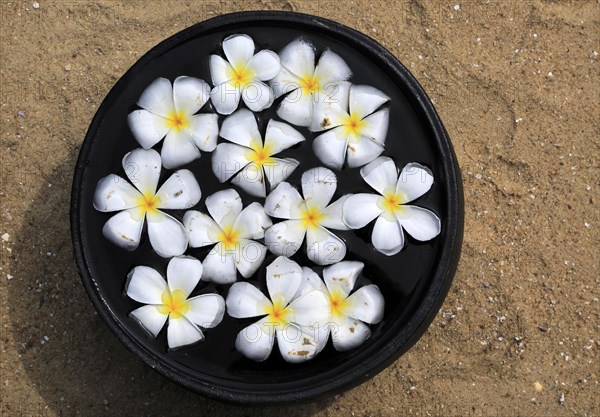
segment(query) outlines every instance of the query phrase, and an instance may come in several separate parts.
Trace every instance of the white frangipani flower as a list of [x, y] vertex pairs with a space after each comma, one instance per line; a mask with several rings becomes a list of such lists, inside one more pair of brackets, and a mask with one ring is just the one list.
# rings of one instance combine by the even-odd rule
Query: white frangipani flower
[[243, 34], [237, 34], [227, 37], [223, 42], [223, 50], [227, 60], [217, 55], [210, 55], [210, 71], [214, 87], [210, 93], [211, 101], [219, 113], [227, 115], [232, 113], [237, 109], [241, 97], [249, 109], [255, 112], [261, 111], [271, 106], [275, 98], [273, 91], [264, 81], [269, 81], [280, 72], [280, 60], [275, 52], [268, 50], [262, 50], [255, 54], [255, 44], [250, 36]]
[[319, 103], [315, 108], [315, 113], [310, 130], [315, 132], [330, 129], [316, 138], [313, 143], [313, 149], [318, 158], [327, 166], [336, 169], [341, 169], [346, 159], [350, 168], [362, 166], [372, 161], [383, 152], [389, 123], [389, 110], [385, 108], [377, 111], [390, 98], [374, 87], [363, 85], [352, 85], [343, 82], [339, 87], [338, 100]]
[[336, 191], [337, 179], [334, 173], [327, 168], [319, 167], [305, 171], [302, 176], [302, 186], [303, 198], [296, 189], [287, 182], [283, 182], [266, 197], [265, 204], [265, 210], [268, 215], [286, 220], [275, 224], [268, 229], [265, 234], [265, 243], [271, 252], [277, 255], [290, 256], [297, 252], [306, 236], [308, 258], [319, 265], [327, 265], [341, 261], [346, 255], [346, 246], [343, 240], [327, 229], [348, 230], [342, 219], [342, 207], [348, 195], [343, 196], [332, 204], [328, 205]]
[[270, 120], [266, 129], [264, 144], [259, 132], [257, 123], [253, 113], [246, 109], [241, 109], [224, 120], [221, 128], [220, 135], [232, 143], [222, 143], [218, 145], [212, 156], [212, 167], [215, 174], [221, 182], [225, 182], [236, 174], [232, 182], [251, 195], [265, 198], [266, 194], [265, 176], [272, 189], [289, 176], [299, 164], [297, 160], [290, 158], [275, 158], [274, 155], [306, 139], [299, 132], [287, 124], [278, 121]]
[[159, 334], [168, 318], [167, 338], [168, 345], [171, 349], [194, 343], [204, 339], [204, 334], [200, 328], [212, 328], [218, 325], [223, 319], [225, 308], [224, 298], [217, 294], [204, 294], [189, 298], [190, 294], [198, 284], [202, 273], [202, 264], [196, 258], [185, 256], [171, 258], [167, 267], [167, 282], [155, 269], [145, 266], [137, 266], [129, 273], [126, 288], [127, 295], [134, 300], [147, 305], [135, 309], [130, 314], [150, 333], [155, 337]]
[[264, 361], [270, 356], [276, 336], [281, 355], [287, 362], [296, 363], [311, 359], [319, 352], [317, 341], [314, 335], [315, 330], [328, 320], [330, 314], [328, 300], [322, 291], [308, 291], [291, 301], [302, 283], [302, 269], [298, 264], [285, 257], [279, 257], [267, 267], [266, 280], [269, 298], [253, 285], [245, 282], [238, 282], [230, 287], [226, 302], [228, 314], [235, 318], [246, 318], [264, 316], [261, 320], [243, 329], [236, 338], [236, 349], [248, 358], [257, 361]]
[[343, 219], [346, 225], [353, 229], [362, 228], [377, 217], [372, 233], [372, 243], [379, 252], [389, 256], [396, 254], [404, 247], [404, 230], [414, 238], [420, 241], [426, 241], [434, 238], [441, 232], [441, 226], [440, 219], [432, 212], [424, 208], [406, 204], [420, 197], [429, 191], [434, 181], [432, 174], [426, 167], [416, 163], [408, 163], [398, 177], [396, 166], [392, 159], [385, 157], [380, 157], [361, 169], [361, 175], [366, 182], [381, 195], [363, 193], [354, 195], [347, 199], [343, 208]]
[[228, 284], [236, 281], [237, 277], [236, 270], [245, 278], [252, 276], [263, 262], [266, 255], [266, 247], [262, 244], [255, 241], [264, 237], [265, 230], [272, 225], [271, 219], [266, 215], [263, 207], [259, 203], [254, 202], [244, 208], [239, 194], [234, 189], [227, 189], [215, 193], [207, 197], [205, 203], [210, 216], [197, 211], [189, 211], [185, 213], [183, 222], [188, 233], [190, 241], [190, 247], [202, 247], [216, 244], [203, 261], [203, 268], [202, 280], [211, 281], [221, 284]]
[[319, 103], [338, 100], [338, 83], [349, 79], [352, 73], [349, 67], [340, 56], [327, 48], [321, 55], [315, 68], [315, 48], [311, 43], [303, 39], [297, 39], [289, 44], [280, 52], [279, 57], [281, 61], [281, 70], [270, 83], [276, 98], [288, 93], [278, 108], [277, 113], [281, 118], [295, 125], [309, 127], [313, 122], [316, 107]]
[[125, 155], [122, 162], [126, 175], [134, 186], [118, 175], [112, 174], [99, 180], [94, 197], [94, 207], [100, 212], [119, 212], [108, 220], [103, 227], [103, 233], [106, 238], [115, 244], [130, 251], [136, 249], [140, 242], [144, 221], [148, 219], [148, 232], [150, 243], [157, 254], [165, 258], [183, 254], [187, 248], [188, 240], [185, 228], [177, 219], [161, 211], [160, 209], [187, 209], [197, 204], [201, 196], [201, 190], [193, 174], [188, 170], [179, 170], [172, 174], [156, 192], [161, 169], [161, 157], [154, 149], [146, 150], [138, 148]]
[[364, 286], [353, 292], [356, 281], [364, 266], [363, 262], [353, 261], [343, 261], [323, 269], [324, 284], [320, 277], [311, 269], [306, 267], [303, 268], [303, 283], [295, 297], [301, 297], [305, 294], [317, 290], [326, 294], [331, 313], [328, 323], [317, 330], [318, 352], [324, 348], [331, 332], [333, 345], [337, 351], [344, 351], [352, 349], [364, 343], [371, 335], [370, 329], [366, 324], [377, 324], [382, 320], [384, 309], [384, 299], [378, 287], [372, 284]]
[[135, 138], [144, 149], [149, 149], [165, 137], [161, 151], [162, 162], [165, 167], [171, 169], [188, 163], [200, 157], [200, 151], [211, 152], [216, 146], [218, 134], [218, 116], [214, 114], [196, 114], [205, 104], [209, 98], [210, 87], [205, 81], [193, 77], [181, 76], [176, 78], [173, 84], [166, 78], [157, 78], [144, 90], [137, 103], [142, 109], [131, 112], [128, 116], [128, 123]]

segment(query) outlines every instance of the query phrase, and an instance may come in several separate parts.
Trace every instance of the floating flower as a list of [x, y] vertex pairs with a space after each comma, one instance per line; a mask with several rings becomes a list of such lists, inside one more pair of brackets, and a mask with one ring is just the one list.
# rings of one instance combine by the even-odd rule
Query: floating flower
[[420, 241], [426, 241], [434, 238], [441, 232], [441, 226], [440, 219], [432, 212], [421, 207], [406, 204], [420, 197], [429, 191], [433, 183], [433, 177], [430, 171], [422, 165], [415, 163], [410, 163], [406, 165], [398, 178], [396, 164], [389, 157], [380, 157], [361, 169], [361, 175], [366, 182], [381, 195], [363, 193], [354, 195], [347, 199], [343, 208], [343, 219], [347, 226], [354, 229], [362, 228], [377, 217], [372, 233], [372, 243], [379, 252], [389, 256], [396, 254], [404, 247], [404, 230], [414, 238]]
[[316, 155], [326, 166], [336, 169], [341, 169], [346, 159], [350, 168], [362, 166], [372, 161], [383, 152], [389, 123], [389, 112], [387, 108], [375, 111], [390, 99], [379, 90], [371, 86], [340, 84], [339, 100], [319, 103], [315, 108], [315, 113], [310, 130], [315, 132], [330, 129], [316, 138], [313, 143], [313, 150]]
[[311, 43], [303, 39], [297, 39], [289, 44], [280, 52], [279, 57], [281, 61], [281, 70], [270, 83], [276, 98], [288, 93], [278, 108], [277, 113], [281, 118], [295, 125], [309, 127], [313, 122], [314, 108], [319, 102], [338, 101], [338, 83], [349, 79], [352, 73], [349, 67], [340, 56], [327, 48], [321, 55], [315, 68], [315, 48]]
[[211, 101], [220, 114], [230, 114], [238, 108], [240, 97], [251, 111], [259, 112], [271, 105], [275, 99], [273, 91], [264, 81], [270, 80], [280, 72], [280, 59], [272, 50], [262, 50], [255, 54], [255, 44], [250, 36], [243, 34], [236, 34], [228, 37], [223, 41], [223, 51], [228, 61], [217, 55], [210, 55], [210, 71], [214, 87], [210, 93]]
[[210, 88], [205, 81], [193, 77], [181, 76], [176, 78], [173, 84], [166, 78], [157, 78], [144, 90], [137, 103], [142, 109], [131, 112], [128, 116], [128, 122], [131, 130], [138, 143], [145, 149], [151, 148], [165, 137], [161, 151], [162, 162], [165, 167], [171, 169], [188, 163], [200, 157], [200, 150], [210, 152], [216, 147], [218, 132], [218, 118], [216, 114], [196, 114], [208, 101]]
[[127, 295], [134, 300], [147, 305], [135, 309], [130, 314], [150, 333], [156, 337], [168, 319], [167, 337], [168, 345], [171, 349], [194, 343], [204, 339], [204, 334], [200, 328], [212, 328], [216, 326], [222, 321], [225, 309], [224, 298], [217, 294], [204, 294], [189, 298], [190, 294], [198, 284], [202, 273], [202, 264], [196, 258], [185, 256], [171, 258], [167, 267], [167, 282], [155, 269], [145, 266], [137, 266], [129, 273], [126, 288]]
[[240, 331], [235, 342], [236, 349], [248, 358], [257, 361], [263, 361], [268, 358], [273, 348], [275, 337], [282, 357], [288, 362], [296, 363], [311, 359], [319, 352], [316, 338], [313, 336], [314, 329], [319, 327], [328, 320], [330, 313], [327, 298], [322, 291], [308, 291], [291, 301], [302, 283], [302, 269], [298, 264], [285, 257], [279, 257], [267, 267], [266, 276], [267, 289], [270, 299], [254, 286], [245, 282], [238, 282], [231, 286], [226, 301], [228, 315], [236, 318], [265, 317]]
[[98, 211], [105, 212], [121, 211], [106, 221], [102, 231], [106, 238], [118, 246], [131, 251], [137, 248], [139, 244], [145, 219], [148, 219], [148, 237], [153, 248], [161, 257], [170, 257], [183, 254], [187, 247], [188, 241], [185, 229], [180, 222], [159, 209], [187, 209], [197, 204], [201, 196], [201, 190], [193, 174], [188, 170], [179, 170], [172, 174], [156, 192], [161, 169], [161, 157], [154, 149], [146, 150], [138, 148], [125, 155], [122, 164], [128, 178], [135, 187], [118, 175], [112, 174], [99, 180], [94, 197], [94, 206]]
[[216, 244], [203, 261], [203, 280], [224, 284], [235, 282], [237, 277], [236, 270], [245, 278], [251, 277], [262, 263], [266, 255], [266, 247], [254, 240], [264, 238], [264, 231], [273, 224], [261, 205], [255, 202], [243, 209], [241, 198], [235, 190], [227, 189], [208, 196], [205, 203], [210, 216], [197, 211], [187, 211], [184, 216], [184, 223], [190, 239], [190, 247], [202, 247]]
[[352, 349], [364, 343], [370, 336], [371, 332], [367, 324], [376, 324], [382, 320], [384, 309], [384, 299], [378, 287], [372, 284], [364, 286], [353, 292], [356, 281], [364, 266], [363, 262], [351, 261], [343, 261], [323, 269], [324, 284], [318, 275], [310, 268], [303, 267], [303, 283], [295, 297], [301, 297], [316, 290], [324, 293], [327, 297], [331, 313], [329, 321], [318, 329], [318, 351], [323, 350], [331, 332], [333, 345], [337, 351], [344, 351]]
[[237, 173], [232, 182], [253, 196], [266, 197], [265, 176], [268, 180], [271, 189], [275, 187], [289, 176], [299, 164], [297, 160], [290, 158], [275, 158], [274, 155], [306, 139], [299, 132], [287, 124], [270, 119], [266, 130], [264, 144], [259, 131], [255, 117], [249, 110], [241, 109], [224, 120], [220, 133], [222, 137], [234, 143], [222, 143], [218, 145], [212, 156], [213, 171], [221, 182], [225, 182]]
[[348, 196], [343, 196], [332, 204], [328, 205], [336, 191], [337, 179], [334, 173], [326, 168], [321, 167], [310, 169], [302, 174], [302, 186], [303, 198], [296, 189], [287, 182], [283, 182], [269, 194], [265, 201], [265, 211], [270, 216], [287, 220], [275, 224], [268, 229], [265, 234], [265, 242], [270, 251], [277, 255], [291, 256], [299, 249], [306, 235], [308, 259], [320, 265], [325, 265], [339, 262], [345, 257], [346, 251], [345, 242], [327, 229], [348, 230], [342, 219], [342, 207]]

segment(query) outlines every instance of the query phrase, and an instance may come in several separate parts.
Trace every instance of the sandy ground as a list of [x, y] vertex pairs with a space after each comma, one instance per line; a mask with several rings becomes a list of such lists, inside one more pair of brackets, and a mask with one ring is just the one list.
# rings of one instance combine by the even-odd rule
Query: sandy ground
[[[333, 1], [120, 2], [116, 1], [12, 2], [1, 1], [1, 232], [0, 311], [1, 324], [0, 415], [5, 416], [302, 416], [600, 416], [599, 383], [600, 318], [599, 261], [599, 90], [600, 14], [598, 1], [551, 2], [547, 1], [423, 1], [381, 2], [370, 0], [344, 3]], [[164, 379], [128, 353], [98, 318], [80, 283], [73, 259], [68, 225], [69, 195], [74, 163], [89, 122], [111, 86], [149, 48], [179, 30], [217, 14], [244, 9], [298, 10], [334, 19], [376, 38], [409, 67], [431, 96], [453, 140], [464, 177], [466, 216], [464, 250], [454, 285], [438, 317], [418, 344], [395, 364], [362, 386], [327, 401], [306, 405], [264, 409], [238, 408], [201, 398]]]

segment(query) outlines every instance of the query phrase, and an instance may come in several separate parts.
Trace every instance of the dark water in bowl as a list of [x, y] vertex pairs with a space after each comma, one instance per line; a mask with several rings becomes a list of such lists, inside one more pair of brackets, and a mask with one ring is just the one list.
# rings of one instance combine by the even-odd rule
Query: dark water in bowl
[[[191, 376], [220, 386], [229, 382], [259, 384], [264, 388], [281, 384], [307, 384], [315, 378], [336, 375], [374, 354], [403, 326], [407, 324], [421, 293], [426, 287], [439, 256], [439, 246], [445, 233], [446, 216], [444, 180], [439, 151], [427, 123], [415, 112], [406, 92], [386, 72], [355, 49], [323, 33], [306, 33], [293, 25], [272, 23], [260, 27], [246, 24], [201, 36], [175, 45], [166, 53], [154, 59], [137, 72], [136, 76], [116, 94], [97, 131], [84, 175], [81, 197], [81, 230], [85, 255], [99, 292], [121, 325], [134, 338], [147, 347], [151, 354]], [[277, 52], [300, 35], [310, 39], [317, 48], [317, 57], [327, 46], [343, 57], [353, 71], [352, 83], [372, 85], [390, 96], [390, 122], [384, 155], [392, 157], [400, 169], [408, 162], [418, 162], [429, 167], [434, 174], [435, 182], [429, 193], [415, 203], [434, 211], [442, 220], [442, 234], [430, 242], [420, 243], [406, 235], [407, 245], [398, 255], [389, 257], [376, 252], [370, 243], [372, 224], [359, 231], [332, 231], [345, 240], [348, 251], [346, 260], [360, 260], [366, 264], [356, 288], [370, 280], [380, 287], [386, 302], [384, 321], [372, 327], [372, 337], [362, 346], [349, 352], [339, 353], [330, 345], [314, 360], [301, 364], [290, 365], [282, 360], [276, 346], [268, 361], [259, 364], [246, 359], [237, 352], [233, 344], [239, 330], [259, 319], [239, 320], [226, 316], [220, 326], [205, 332], [205, 342], [176, 351], [167, 351], [166, 326], [157, 338], [150, 337], [128, 314], [140, 305], [123, 294], [127, 272], [136, 265], [148, 265], [165, 274], [168, 261], [154, 254], [144, 230], [142, 243], [136, 251], [128, 252], [113, 245], [104, 238], [101, 231], [104, 224], [112, 214], [94, 211], [92, 200], [97, 181], [112, 172], [125, 177], [120, 161], [126, 153], [139, 146], [129, 130], [126, 119], [145, 87], [157, 77], [165, 77], [173, 81], [177, 76], [188, 75], [203, 79], [210, 84], [209, 57], [211, 53], [221, 53], [220, 42], [232, 33], [247, 33], [253, 38], [258, 50], [267, 48]], [[194, 209], [206, 212], [204, 201], [208, 195], [225, 188], [234, 188], [242, 197], [245, 206], [253, 201], [264, 202], [248, 195], [238, 187], [220, 184], [212, 172], [210, 154], [203, 153], [201, 158], [183, 167], [191, 170], [201, 185], [202, 199]], [[277, 155], [296, 158], [302, 163], [287, 180], [299, 188], [301, 174], [307, 169], [321, 165], [312, 152], [312, 140], [318, 135], [294, 126], [306, 137], [306, 141]], [[347, 193], [374, 192], [361, 178], [358, 169], [345, 169], [337, 173], [338, 189], [332, 201]], [[253, 279], [266, 294], [265, 267], [276, 258], [270, 253]], [[280, 120], [275, 113], [279, 100], [274, 105], [260, 114], [259, 126], [263, 135], [269, 118]], [[214, 290], [226, 298], [228, 286], [201, 283], [194, 294]], [[314, 266], [305, 255], [305, 247], [291, 258], [303, 266]], [[185, 253], [203, 260], [210, 248], [190, 249]], [[163, 169], [159, 185], [174, 172]], [[168, 211], [181, 221], [184, 211]], [[208, 103], [200, 112], [215, 112]], [[313, 267], [319, 274], [322, 268]]]

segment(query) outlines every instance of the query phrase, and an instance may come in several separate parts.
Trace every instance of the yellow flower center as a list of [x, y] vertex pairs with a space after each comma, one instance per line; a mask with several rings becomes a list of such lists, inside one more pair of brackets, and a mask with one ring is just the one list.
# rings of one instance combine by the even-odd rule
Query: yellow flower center
[[177, 111], [173, 111], [168, 114], [167, 123], [168, 127], [178, 132], [188, 127], [189, 125], [189, 120], [188, 116], [182, 113], [178, 113]]
[[267, 145], [268, 146], [264, 146], [260, 141], [254, 141], [250, 146], [252, 151], [249, 153], [248, 158], [250, 161], [255, 163], [262, 167], [267, 164], [273, 163], [273, 158], [271, 157], [272, 151], [271, 147]]
[[300, 79], [300, 88], [301, 86], [303, 92], [307, 94], [310, 93], [316, 93], [320, 91], [319, 79], [316, 77], [312, 75], [308, 75]]
[[286, 308], [282, 300], [275, 299], [272, 305], [266, 307], [265, 310], [266, 314], [268, 314], [268, 322], [277, 324], [278, 325], [284, 325], [288, 323], [288, 319], [291, 313], [291, 308]]
[[163, 314], [169, 314], [170, 318], [177, 319], [181, 318], [189, 309], [190, 307], [185, 294], [182, 290], [177, 290], [171, 291], [167, 288], [161, 296], [162, 305], [158, 307], [160, 312]]
[[236, 248], [239, 242], [240, 231], [233, 228], [233, 226], [230, 226], [223, 229], [217, 237], [219, 241], [223, 243], [225, 250], [231, 250]]
[[342, 120], [342, 124], [344, 127], [344, 134], [347, 135], [360, 136], [366, 124], [366, 122], [355, 114], [351, 114]]
[[407, 199], [403, 193], [396, 193], [395, 191], [391, 191], [384, 194], [380, 201], [380, 207], [383, 211], [389, 215], [396, 215], [401, 213], [404, 208], [402, 205]]
[[302, 222], [303, 227], [308, 228], [314, 228], [318, 227], [323, 219], [324, 215], [320, 210], [313, 206], [308, 206], [307, 204], [307, 208], [300, 213], [300, 218]]
[[337, 316], [344, 316], [344, 314], [349, 305], [348, 299], [340, 289], [334, 289], [330, 294], [330, 307], [332, 315]]
[[227, 76], [232, 84], [236, 87], [244, 87], [248, 84], [252, 82], [255, 76], [254, 71], [244, 63], [236, 65], [232, 65], [227, 71]]
[[141, 211], [142, 216], [147, 213], [153, 213], [159, 210], [157, 208], [161, 200], [157, 196], [152, 193], [144, 193], [142, 197], [140, 197], [137, 203]]

